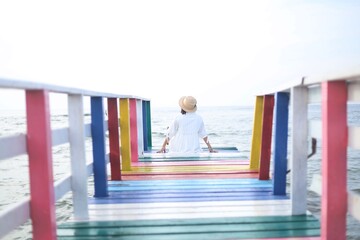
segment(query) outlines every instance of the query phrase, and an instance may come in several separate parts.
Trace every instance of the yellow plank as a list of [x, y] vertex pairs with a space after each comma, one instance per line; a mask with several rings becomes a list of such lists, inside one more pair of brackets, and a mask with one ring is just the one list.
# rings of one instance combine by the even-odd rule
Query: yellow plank
[[254, 115], [254, 121], [252, 135], [251, 155], [250, 156], [250, 169], [257, 170], [259, 169], [261, 145], [262, 135], [262, 129], [263, 109], [263, 105], [264, 97], [262, 96], [258, 96], [257, 95], [256, 100]]
[[126, 171], [130, 171], [131, 169], [131, 163], [130, 134], [130, 124], [129, 103], [129, 99], [121, 99], [119, 100], [120, 124], [120, 132], [121, 150], [121, 154], [122, 170]]

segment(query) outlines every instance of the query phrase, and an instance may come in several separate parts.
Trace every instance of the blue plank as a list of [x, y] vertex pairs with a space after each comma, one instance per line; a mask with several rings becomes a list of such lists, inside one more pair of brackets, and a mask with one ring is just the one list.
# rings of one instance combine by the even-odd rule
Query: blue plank
[[94, 184], [95, 191], [95, 197], [104, 197], [108, 196], [107, 172], [105, 154], [106, 149], [105, 146], [105, 129], [104, 120], [103, 97], [91, 97], [91, 126], [93, 157]]
[[274, 150], [274, 174], [273, 178], [274, 184], [273, 190], [275, 195], [286, 195], [286, 184], [287, 162], [287, 156], [288, 134], [288, 113], [289, 97], [289, 93], [282, 92], [278, 92], [275, 96], [276, 97], [275, 112]]
[[262, 185], [266, 184], [268, 185], [272, 185], [272, 181], [270, 180], [259, 181], [258, 179], [252, 178], [229, 178], [227, 179], [188, 179], [166, 180], [140, 180], [132, 181], [134, 180], [118, 181], [109, 181], [109, 185], [116, 185], [120, 184], [120, 186], [153, 185], [182, 185], [186, 184], [191, 185], [199, 184], [203, 185], [224, 184], [245, 184]]

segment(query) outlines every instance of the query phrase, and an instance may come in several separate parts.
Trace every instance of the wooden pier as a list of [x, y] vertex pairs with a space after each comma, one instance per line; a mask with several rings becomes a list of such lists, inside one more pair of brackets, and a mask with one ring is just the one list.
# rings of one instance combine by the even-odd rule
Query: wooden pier
[[[0, 213], [0, 238], [5, 236], [31, 218], [33, 239], [236, 239], [346, 239], [346, 213], [350, 214], [360, 221], [360, 196], [346, 187], [346, 147], [360, 148], [359, 127], [347, 127], [346, 104], [351, 101], [360, 101], [360, 73], [355, 72], [351, 74], [318, 79], [307, 79], [273, 91], [267, 91], [256, 96], [250, 160], [241, 160], [238, 149], [227, 145], [217, 153], [202, 153], [195, 155], [175, 155], [154, 153], [152, 143], [150, 100], [135, 96], [96, 92], [28, 82], [0, 79], [0, 87], [24, 90], [26, 97], [26, 133], [12, 136], [0, 137], [0, 161], [25, 154], [29, 157], [30, 197], [9, 206]], [[316, 219], [307, 209], [307, 160], [309, 141], [312, 137], [322, 140], [322, 183], [318, 184], [322, 189], [317, 192], [322, 195], [321, 219]], [[50, 129], [49, 93], [67, 94], [69, 126], [61, 129]], [[66, 143], [70, 144], [71, 173], [57, 182], [53, 182], [52, 147]], [[65, 223], [56, 223], [55, 202], [72, 191], [73, 216]], [[307, 120], [307, 106], [314, 103], [322, 105], [322, 123]], [[90, 98], [91, 112], [91, 124], [84, 124], [83, 100], [85, 96]], [[91, 162], [87, 161], [85, 138], [91, 138], [92, 147]], [[94, 195], [88, 196], [88, 176], [93, 178]], [[291, 169], [289, 187], [286, 182], [288, 161]]]

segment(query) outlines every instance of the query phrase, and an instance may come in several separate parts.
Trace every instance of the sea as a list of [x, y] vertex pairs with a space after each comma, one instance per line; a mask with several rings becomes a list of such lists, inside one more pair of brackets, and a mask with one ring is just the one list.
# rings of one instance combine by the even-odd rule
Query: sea
[[[253, 106], [224, 106], [204, 107], [198, 106], [198, 112], [203, 118], [210, 141], [213, 147], [238, 147], [241, 159], [249, 159], [250, 153], [254, 111]], [[0, 211], [12, 204], [29, 196], [29, 185], [28, 162], [27, 155], [0, 161]], [[163, 141], [167, 127], [179, 112], [177, 107], [155, 107], [151, 109], [152, 139], [154, 150], [159, 149]], [[0, 137], [18, 134], [26, 132], [25, 111], [8, 111], [2, 110], [0, 114]], [[70, 170], [70, 153], [68, 144], [53, 147], [53, 161], [54, 181], [58, 180], [65, 176]], [[348, 148], [348, 190], [360, 191], [360, 151]], [[56, 202], [56, 217], [58, 223], [64, 222], [71, 217], [73, 209], [71, 201], [71, 192]], [[318, 138], [316, 152], [308, 161], [308, 185], [310, 186], [313, 174], [321, 174], [321, 140]], [[68, 117], [65, 110], [51, 110], [51, 125], [52, 129], [68, 127]], [[319, 195], [309, 190], [307, 200], [308, 210], [316, 217], [320, 219], [321, 207], [321, 200]], [[30, 221], [13, 231], [3, 239], [31, 239], [31, 226]], [[360, 240], [360, 223], [348, 214], [347, 219], [347, 239]], [[348, 104], [348, 125], [360, 125], [360, 105], [354, 104]], [[317, 105], [310, 105], [307, 117], [311, 120], [321, 120], [321, 108]], [[93, 180], [91, 176], [88, 180], [89, 186], [89, 196], [93, 196]], [[91, 139], [86, 139], [86, 151], [90, 156], [91, 150]], [[90, 122], [89, 112], [85, 112], [85, 122]], [[287, 190], [289, 191], [289, 178]], [[290, 149], [290, 137], [288, 145]]]

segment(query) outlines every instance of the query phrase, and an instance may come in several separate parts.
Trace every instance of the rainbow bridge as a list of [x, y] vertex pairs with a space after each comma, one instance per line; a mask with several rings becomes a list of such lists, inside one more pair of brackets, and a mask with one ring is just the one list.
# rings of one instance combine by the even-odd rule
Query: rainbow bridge
[[[24, 91], [26, 98], [26, 133], [0, 137], [0, 161], [8, 160], [20, 155], [28, 155], [30, 196], [8, 206], [0, 212], [0, 237], [4, 237], [31, 219], [33, 239], [167, 239], [346, 239], [346, 214], [350, 214], [360, 221], [360, 195], [347, 189], [347, 147], [359, 148], [359, 127], [347, 127], [347, 102], [360, 101], [360, 72], [355, 72], [324, 78], [306, 78], [288, 86], [258, 94], [255, 101], [250, 160], [239, 159], [239, 150], [231, 146], [223, 147], [219, 153], [203, 153], [195, 155], [173, 155], [156, 153], [152, 148], [150, 100], [135, 96], [90, 91], [16, 80], [0, 79], [0, 88]], [[315, 184], [321, 197], [321, 219], [315, 218], [307, 208], [307, 157], [310, 138], [322, 139], [322, 175]], [[52, 92], [67, 96], [68, 106], [68, 128], [51, 129], [49, 96]], [[53, 147], [69, 143], [70, 151], [71, 171], [66, 177], [54, 182], [53, 169]], [[68, 192], [72, 193], [73, 214], [64, 222], [56, 222], [56, 203]], [[322, 121], [309, 121], [307, 113], [309, 104], [321, 104]], [[91, 123], [84, 122], [84, 97], [90, 98]], [[92, 152], [88, 153], [85, 147], [85, 141], [91, 139]], [[292, 171], [287, 175], [288, 167]]]

